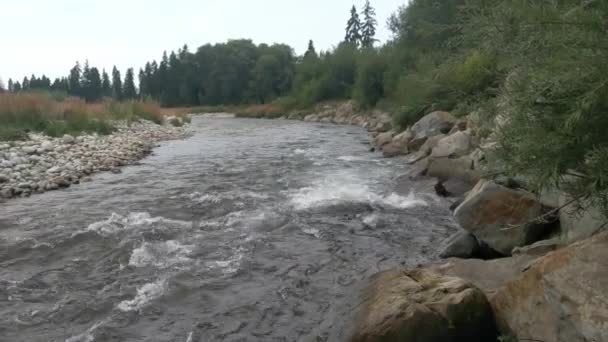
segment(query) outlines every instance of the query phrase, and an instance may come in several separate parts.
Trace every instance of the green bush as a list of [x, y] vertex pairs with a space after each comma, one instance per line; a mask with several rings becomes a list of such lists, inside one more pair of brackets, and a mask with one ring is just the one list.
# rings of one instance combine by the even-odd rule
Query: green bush
[[366, 108], [370, 108], [375, 106], [385, 94], [384, 83], [384, 76], [387, 66], [384, 56], [374, 50], [366, 50], [359, 56], [357, 72], [357, 76], [354, 88], [354, 98], [361, 107]]
[[169, 119], [169, 124], [170, 124], [175, 127], [182, 127], [183, 125], [182, 121], [178, 118], [174, 118], [176, 117]]

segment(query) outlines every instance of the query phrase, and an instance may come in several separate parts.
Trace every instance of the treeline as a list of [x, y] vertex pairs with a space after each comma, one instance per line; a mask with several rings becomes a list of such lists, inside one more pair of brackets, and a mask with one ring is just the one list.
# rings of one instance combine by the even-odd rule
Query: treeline
[[356, 8], [352, 7], [344, 41], [333, 51], [317, 52], [311, 40], [304, 56], [297, 56], [290, 46], [282, 44], [269, 45], [265, 44], [256, 45], [250, 40], [232, 40], [225, 43], [203, 45], [194, 52], [190, 52], [188, 46], [184, 46], [176, 51], [163, 54], [159, 61], [153, 60], [140, 69], [138, 75], [139, 84], [136, 89], [133, 69], [129, 69], [123, 80], [117, 68], [113, 69], [111, 75], [88, 64], [76, 63], [67, 76], [58, 78], [52, 81], [46, 76], [37, 77], [33, 75], [20, 81], [8, 80], [8, 90], [12, 92], [35, 90], [45, 90], [62, 92], [94, 102], [104, 97], [112, 97], [116, 100], [138, 98], [158, 100], [163, 106], [229, 105], [253, 103], [266, 103], [280, 99], [286, 103], [303, 106], [327, 99], [350, 97], [356, 74], [356, 56], [360, 50], [374, 50], [377, 23], [373, 7], [367, 2], [360, 18]]

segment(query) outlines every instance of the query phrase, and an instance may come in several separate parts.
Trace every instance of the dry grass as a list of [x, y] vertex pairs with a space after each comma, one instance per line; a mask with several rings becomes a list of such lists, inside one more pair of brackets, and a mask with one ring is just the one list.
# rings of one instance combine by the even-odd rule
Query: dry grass
[[82, 99], [70, 97], [62, 101], [55, 100], [47, 94], [20, 93], [14, 94], [2, 93], [0, 97], [0, 140], [14, 140], [27, 137], [27, 132], [33, 131], [42, 132], [52, 136], [59, 136], [65, 134], [78, 134], [84, 132], [96, 132], [102, 134], [109, 134], [113, 129], [109, 121], [114, 120], [131, 120], [144, 119], [159, 123], [163, 122], [163, 113], [159, 105], [153, 102], [142, 102], [136, 101], [118, 102], [107, 100], [102, 103], [88, 104]]

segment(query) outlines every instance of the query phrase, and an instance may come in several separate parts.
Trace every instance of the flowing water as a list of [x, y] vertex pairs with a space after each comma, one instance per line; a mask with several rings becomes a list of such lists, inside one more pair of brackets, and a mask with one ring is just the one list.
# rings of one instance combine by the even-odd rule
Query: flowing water
[[357, 293], [372, 273], [399, 265], [414, 267], [435, 257], [438, 243], [455, 230], [447, 205], [427, 190], [429, 184], [401, 182], [395, 178], [407, 169], [399, 159], [385, 159], [368, 151], [367, 133], [360, 128], [285, 121], [195, 118], [190, 139], [164, 143], [139, 165], [127, 167], [122, 174], [99, 174], [90, 183], [0, 204], [0, 341], [64, 341], [68, 342], [119, 341], [339, 341], [345, 338], [352, 315], [361, 301]]

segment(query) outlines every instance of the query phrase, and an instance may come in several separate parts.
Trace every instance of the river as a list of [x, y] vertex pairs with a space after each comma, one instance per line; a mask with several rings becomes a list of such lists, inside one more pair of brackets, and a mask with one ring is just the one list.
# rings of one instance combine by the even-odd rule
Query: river
[[57, 191], [0, 203], [0, 341], [64, 341], [68, 342], [119, 341], [340, 341], [345, 339], [352, 316], [360, 302], [357, 293], [372, 273], [399, 265], [412, 267], [436, 258], [438, 244], [457, 229], [447, 208], [426, 182], [408, 182], [396, 178], [408, 169], [401, 159], [386, 159], [369, 151], [367, 133], [362, 128], [277, 120], [257, 120], [195, 117], [190, 139], [162, 143], [153, 154], [136, 165], [124, 168], [122, 174], [98, 174], [93, 181]]

